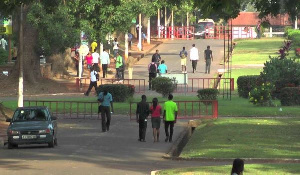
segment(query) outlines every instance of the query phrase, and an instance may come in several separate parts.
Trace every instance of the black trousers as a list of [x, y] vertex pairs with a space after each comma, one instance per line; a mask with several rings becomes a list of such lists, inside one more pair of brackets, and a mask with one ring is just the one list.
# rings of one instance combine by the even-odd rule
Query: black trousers
[[152, 83], [151, 82], [153, 78], [156, 78], [156, 73], [149, 73], [149, 90], [153, 89], [152, 88]]
[[141, 140], [145, 140], [146, 131], [147, 125], [147, 120], [146, 122], [144, 117], [143, 119], [140, 119], [139, 122], [139, 139]]
[[88, 89], [86, 93], [87, 97], [88, 96], [90, 92], [93, 87], [95, 88], [95, 92], [96, 91], [97, 85], [97, 81], [94, 82], [90, 81], [90, 84]]
[[108, 131], [110, 126], [111, 116], [110, 107], [108, 106], [102, 106], [101, 109], [101, 113], [102, 127], [102, 131]]
[[197, 60], [192, 60], [192, 64], [193, 72], [193, 74], [196, 69], [197, 65]]
[[[167, 139], [168, 137], [170, 141], [172, 141], [173, 131], [174, 125], [174, 121], [165, 121], [165, 132]], [[169, 132], [169, 126], [170, 128], [170, 135]]]
[[108, 66], [107, 64], [102, 64], [103, 78], [105, 78], [107, 74], [107, 70]]
[[97, 72], [100, 72], [100, 68], [98, 63], [93, 63], [95, 68], [96, 73]]

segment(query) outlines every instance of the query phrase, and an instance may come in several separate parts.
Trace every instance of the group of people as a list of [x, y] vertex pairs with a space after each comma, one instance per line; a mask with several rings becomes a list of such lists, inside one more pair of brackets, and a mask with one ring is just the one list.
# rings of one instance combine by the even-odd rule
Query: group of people
[[143, 142], [145, 142], [146, 132], [147, 126], [148, 116], [151, 115], [151, 121], [153, 130], [153, 134], [154, 142], [159, 142], [160, 131], [161, 117], [162, 116], [163, 121], [165, 129], [165, 136], [166, 134], [165, 142], [172, 142], [173, 137], [174, 125], [176, 123], [177, 119], [177, 114], [178, 110], [177, 105], [173, 100], [173, 95], [169, 93], [168, 100], [164, 104], [163, 108], [159, 105], [157, 97], [152, 99], [152, 104], [149, 108], [149, 104], [145, 101], [147, 100], [146, 95], [142, 95], [142, 101], [137, 104], [136, 115], [136, 120], [139, 124], [139, 136], [138, 141]]
[[[88, 90], [84, 93], [87, 97], [94, 86], [95, 90], [96, 90], [97, 86], [97, 82], [99, 79], [99, 74], [100, 70], [99, 63], [101, 63], [102, 69], [102, 77], [105, 78], [107, 77], [108, 67], [110, 64], [110, 57], [108, 51], [108, 49], [104, 48], [100, 56], [96, 51], [97, 45], [96, 41], [91, 44], [91, 48], [93, 52], [93, 53], [89, 52], [86, 56], [85, 58], [87, 66], [87, 69], [91, 70], [90, 71], [90, 84]], [[125, 62], [124, 58], [119, 54], [119, 45], [116, 37], [113, 42], [113, 51], [116, 69], [116, 79], [123, 81], [124, 78]]]

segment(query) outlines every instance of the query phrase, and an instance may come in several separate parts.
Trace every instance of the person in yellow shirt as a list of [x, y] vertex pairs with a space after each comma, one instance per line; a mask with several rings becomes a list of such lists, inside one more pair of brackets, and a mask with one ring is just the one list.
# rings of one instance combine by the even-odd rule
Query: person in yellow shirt
[[98, 45], [96, 41], [95, 41], [91, 43], [92, 52], [94, 52]]

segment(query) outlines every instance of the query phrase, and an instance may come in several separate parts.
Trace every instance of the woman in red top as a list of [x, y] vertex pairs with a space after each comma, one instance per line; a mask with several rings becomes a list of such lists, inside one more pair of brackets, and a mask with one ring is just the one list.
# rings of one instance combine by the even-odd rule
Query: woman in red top
[[86, 60], [88, 70], [90, 70], [90, 69], [92, 66], [92, 60], [93, 58], [90, 51], [89, 52], [86, 56], [85, 58]]
[[158, 104], [158, 100], [157, 98], [153, 98], [152, 102], [152, 106], [150, 108], [151, 117], [153, 132], [154, 142], [159, 142], [159, 136], [160, 130], [159, 132], [160, 124], [161, 120], [160, 117], [162, 113], [162, 109], [160, 105]]

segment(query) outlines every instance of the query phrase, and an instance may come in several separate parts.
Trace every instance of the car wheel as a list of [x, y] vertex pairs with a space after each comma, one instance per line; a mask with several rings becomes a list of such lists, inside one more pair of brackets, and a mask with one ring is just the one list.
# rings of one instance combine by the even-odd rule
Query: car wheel
[[17, 144], [13, 144], [9, 142], [8, 143], [8, 149], [11, 149], [19, 147], [18, 146]]
[[55, 141], [54, 136], [51, 141], [51, 142], [48, 143], [48, 147], [53, 148], [55, 144]]

